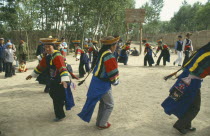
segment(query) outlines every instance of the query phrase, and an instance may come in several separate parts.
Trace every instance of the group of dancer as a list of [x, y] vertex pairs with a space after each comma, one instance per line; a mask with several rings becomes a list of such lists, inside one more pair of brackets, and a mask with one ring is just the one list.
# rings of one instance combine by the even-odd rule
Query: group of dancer
[[[94, 58], [93, 76], [91, 82], [87, 95], [87, 99], [85, 104], [82, 110], [78, 115], [83, 121], [89, 122], [97, 102], [100, 101], [100, 103], [96, 125], [100, 129], [110, 128], [111, 124], [108, 121], [110, 115], [112, 111], [114, 105], [113, 100], [111, 89], [111, 85], [115, 86], [119, 84], [119, 74], [117, 62], [113, 53], [116, 50], [117, 44], [120, 38], [116, 37], [109, 36], [101, 39], [102, 46], [97, 55], [98, 55], [97, 59]], [[26, 77], [27, 81], [33, 77], [36, 77], [44, 71], [47, 71], [49, 78], [49, 93], [53, 101], [55, 117], [54, 121], [60, 121], [65, 118], [65, 113], [63, 108], [65, 104], [66, 110], [70, 110], [75, 104], [71, 90], [71, 82], [69, 74], [65, 62], [65, 58], [62, 54], [61, 51], [57, 50], [56, 45], [59, 43], [54, 41], [54, 39], [42, 40], [44, 46], [45, 54], [43, 54], [42, 58], [39, 63], [37, 67], [34, 69], [33, 73]], [[83, 49], [81, 49], [79, 45], [80, 41], [77, 40], [73, 42], [76, 49], [76, 60], [80, 60], [79, 70], [81, 73], [80, 77], [83, 77], [85, 73], [84, 74], [83, 65], [87, 66], [85, 71], [90, 72], [89, 66], [88, 68], [87, 63], [88, 58]], [[89, 51], [93, 51], [95, 49], [89, 49]]]
[[[163, 58], [163, 65], [166, 66], [166, 62], [170, 62], [170, 49], [167, 45], [163, 43], [162, 39], [158, 40], [157, 42], [158, 46], [155, 54], [154, 50], [153, 52], [153, 48], [147, 41], [147, 39], [142, 40], [142, 44], [143, 43], [145, 47], [144, 52], [145, 55], [144, 60], [144, 66], [147, 66], [147, 64], [151, 67], [155, 62], [154, 63], [153, 54], [156, 58], [158, 53], [160, 50], [160, 54], [155, 65], [155, 66], [159, 66], [160, 64], [161, 59]], [[186, 34], [186, 40], [185, 38], [183, 42], [182, 40], [182, 36], [180, 35], [178, 36], [178, 40], [175, 44], [175, 52], [178, 56], [178, 57], [173, 63], [173, 65], [176, 65], [178, 62], [178, 66], [182, 66], [183, 63], [184, 65], [188, 59], [189, 59], [190, 55], [193, 51], [192, 41], [190, 39], [191, 34], [189, 33]], [[182, 60], [183, 53], [185, 54], [185, 58], [182, 64]]]
[[[80, 60], [79, 69], [80, 77], [84, 77], [85, 71], [83, 67], [85, 66], [87, 72], [93, 71], [93, 75], [91, 81], [87, 94], [87, 99], [81, 111], [78, 115], [80, 118], [86, 122], [90, 122], [93, 113], [96, 105], [100, 101], [98, 113], [96, 121], [96, 126], [100, 129], [105, 129], [110, 127], [111, 125], [108, 121], [113, 109], [114, 103], [112, 93], [112, 86], [115, 86], [119, 84], [119, 74], [118, 65], [116, 57], [118, 55], [118, 60], [122, 59], [125, 66], [127, 63], [126, 51], [130, 49], [130, 42], [127, 42], [122, 48], [119, 55], [119, 50], [116, 50], [119, 43], [120, 37], [107, 36], [100, 40], [102, 47], [98, 52], [95, 46], [88, 48], [89, 52], [95, 51], [96, 55], [93, 59], [91, 68], [89, 68], [88, 57], [84, 50], [80, 46], [80, 41], [78, 40], [72, 41], [76, 49], [75, 53], [76, 61]], [[166, 113], [170, 115], [173, 114], [178, 117], [178, 120], [173, 127], [183, 134], [196, 130], [191, 123], [198, 113], [200, 109], [200, 100], [201, 102], [200, 93], [201, 83], [206, 76], [210, 74], [210, 42], [208, 44], [199, 49], [196, 53], [192, 54], [189, 58], [186, 58], [185, 62], [179, 71], [183, 70], [182, 74], [178, 78], [176, 82], [170, 90], [169, 96], [165, 99], [162, 105]], [[70, 85], [71, 85], [71, 80], [65, 62], [65, 58], [59, 50], [58, 52], [55, 42], [43, 42], [46, 54], [41, 59], [38, 66], [34, 69], [33, 73], [26, 78], [28, 80], [40, 74], [45, 70], [49, 73], [49, 93], [53, 101], [55, 116], [54, 121], [60, 121], [65, 118], [65, 113], [63, 109], [64, 105], [66, 106], [66, 110], [70, 110], [75, 105]], [[145, 51], [144, 65], [146, 66], [148, 61], [150, 67], [154, 62], [152, 55], [154, 53], [149, 43], [144, 39]], [[159, 58], [163, 58], [163, 64], [167, 64], [169, 53], [169, 49], [167, 45], [162, 45], [162, 41], [158, 41], [158, 49], [156, 53], [161, 50]], [[189, 47], [192, 51], [192, 47], [188, 44], [192, 43], [189, 39], [185, 42], [184, 40], [185, 46], [178, 40], [176, 46], [177, 53], [184, 49], [185, 51], [185, 55], [188, 55]], [[158, 58], [157, 65], [161, 62]], [[98, 43], [93, 41], [93, 45]], [[179, 46], [182, 45], [182, 48]]]

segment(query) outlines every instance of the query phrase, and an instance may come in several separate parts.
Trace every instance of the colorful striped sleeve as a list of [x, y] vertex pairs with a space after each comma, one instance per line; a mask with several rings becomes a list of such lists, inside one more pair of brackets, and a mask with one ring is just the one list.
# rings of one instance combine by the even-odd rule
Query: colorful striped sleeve
[[36, 74], [40, 74], [45, 70], [47, 66], [46, 61], [46, 57], [44, 56], [41, 60], [37, 67], [34, 69], [34, 73]]
[[76, 58], [79, 59], [80, 59], [80, 58], [82, 51], [79, 47], [76, 51]]
[[207, 52], [203, 54], [198, 58], [197, 59], [190, 69], [188, 70], [192, 73], [190, 74], [197, 76], [201, 78], [205, 78], [206, 76], [210, 74], [210, 52]]
[[61, 79], [61, 81], [70, 81], [69, 74], [69, 73], [66, 67], [63, 56], [59, 53], [56, 53], [55, 57], [54, 55], [52, 59], [53, 60], [53, 64], [57, 67], [56, 68], [58, 71], [60, 75]]
[[119, 80], [119, 76], [118, 65], [116, 60], [113, 54], [110, 53], [110, 54], [104, 57], [104, 64], [106, 72], [111, 82], [114, 83], [118, 80]]

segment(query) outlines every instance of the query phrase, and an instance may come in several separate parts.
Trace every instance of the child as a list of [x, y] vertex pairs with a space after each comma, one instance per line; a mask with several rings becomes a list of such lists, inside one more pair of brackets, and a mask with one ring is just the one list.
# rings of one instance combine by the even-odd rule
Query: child
[[22, 60], [20, 63], [18, 71], [22, 73], [22, 72], [26, 72], [28, 69], [26, 67], [25, 61]]
[[9, 44], [8, 45], [4, 52], [5, 67], [5, 78], [9, 77], [13, 77], [12, 76], [14, 73], [12, 64], [14, 60], [14, 50], [12, 50], [12, 44], [11, 43]]

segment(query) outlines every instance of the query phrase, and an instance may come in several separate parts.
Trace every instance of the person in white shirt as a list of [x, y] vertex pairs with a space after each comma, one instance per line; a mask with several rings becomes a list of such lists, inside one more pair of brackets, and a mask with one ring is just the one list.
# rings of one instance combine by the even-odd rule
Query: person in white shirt
[[181, 67], [182, 62], [183, 52], [183, 44], [182, 37], [180, 34], [178, 37], [178, 40], [175, 44], [175, 52], [178, 56], [178, 57], [174, 62], [173, 64], [175, 65], [177, 62], [179, 67], [180, 65]]
[[184, 51], [185, 57], [182, 65], [183, 65], [189, 60], [190, 56], [190, 52], [194, 51], [193, 50], [192, 39], [191, 41], [190, 37], [192, 34], [191, 33], [187, 33], [186, 36], [186, 38], [183, 42], [183, 46], [182, 50]]

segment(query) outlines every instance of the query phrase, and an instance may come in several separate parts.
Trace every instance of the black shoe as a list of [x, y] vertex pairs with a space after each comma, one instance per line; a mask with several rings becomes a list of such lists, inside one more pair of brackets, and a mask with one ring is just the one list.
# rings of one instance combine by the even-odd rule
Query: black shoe
[[58, 122], [63, 120], [65, 117], [61, 118], [57, 118], [53, 119], [54, 122]]
[[172, 64], [175, 65], [175, 62]]
[[180, 66], [182, 65], [177, 65]]
[[187, 132], [187, 129], [182, 129], [176, 127], [176, 126], [172, 126], [182, 134], [187, 134], [188, 130]]
[[196, 128], [192, 127], [190, 128], [186, 128], [187, 130], [191, 132], [196, 131]]

